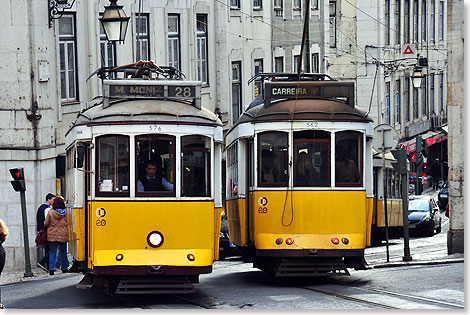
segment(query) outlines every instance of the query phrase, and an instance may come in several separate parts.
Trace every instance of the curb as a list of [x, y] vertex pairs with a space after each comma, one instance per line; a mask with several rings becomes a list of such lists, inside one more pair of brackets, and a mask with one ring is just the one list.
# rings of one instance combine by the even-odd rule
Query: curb
[[458, 259], [445, 259], [441, 260], [423, 261], [398, 262], [394, 262], [381, 264], [378, 264], [370, 266], [370, 269], [376, 269], [394, 267], [410, 266], [423, 265], [438, 265], [442, 264], [459, 263], [463, 263], [465, 259], [461, 258], [456, 258]]

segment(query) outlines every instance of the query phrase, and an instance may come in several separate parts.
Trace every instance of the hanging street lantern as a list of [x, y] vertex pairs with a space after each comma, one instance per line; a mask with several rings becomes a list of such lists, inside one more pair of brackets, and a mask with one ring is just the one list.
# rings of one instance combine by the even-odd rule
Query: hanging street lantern
[[106, 36], [108, 41], [114, 42], [115, 41], [124, 42], [128, 24], [130, 18], [124, 13], [123, 6], [117, 5], [117, 0], [110, 0], [110, 6], [105, 6], [105, 10], [102, 18], [98, 18], [102, 24]]
[[424, 77], [424, 76], [422, 72], [422, 67], [416, 66], [415, 65], [414, 71], [411, 77], [412, 79], [413, 87], [416, 88], [420, 88], [421, 86], [422, 80]]

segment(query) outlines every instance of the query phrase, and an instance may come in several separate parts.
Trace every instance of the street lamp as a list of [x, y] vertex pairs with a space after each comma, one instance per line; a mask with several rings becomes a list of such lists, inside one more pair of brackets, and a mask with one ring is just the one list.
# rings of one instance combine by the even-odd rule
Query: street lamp
[[125, 37], [127, 29], [129, 19], [122, 8], [123, 6], [118, 5], [116, 0], [110, 0], [110, 6], [105, 6], [105, 10], [102, 18], [98, 18], [102, 24], [106, 36], [108, 41], [115, 41], [124, 42]]
[[423, 73], [422, 72], [422, 67], [418, 66], [415, 66], [414, 71], [411, 77], [412, 79], [413, 87], [416, 88], [420, 88], [421, 86], [422, 80], [424, 77]]

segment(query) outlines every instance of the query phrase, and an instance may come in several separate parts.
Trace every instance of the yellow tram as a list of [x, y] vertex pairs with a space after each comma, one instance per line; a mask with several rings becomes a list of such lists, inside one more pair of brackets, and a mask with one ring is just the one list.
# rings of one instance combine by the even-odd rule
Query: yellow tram
[[373, 166], [372, 155], [373, 120], [363, 112], [354, 107], [354, 84], [349, 82], [336, 82], [325, 75], [315, 74], [303, 74], [299, 81], [298, 74], [261, 74], [264, 85], [264, 99], [255, 100], [226, 134], [227, 210], [230, 240], [240, 248], [246, 261], [252, 261], [254, 266], [273, 276], [315, 276], [338, 272], [348, 273], [347, 268], [365, 269], [364, 251], [369, 239], [373, 204], [372, 171]]
[[140, 63], [111, 69], [103, 68], [99, 73], [100, 77], [115, 77], [103, 80], [103, 95], [80, 113], [66, 136], [66, 173], [69, 232], [69, 249], [74, 259], [71, 271], [82, 272], [86, 275], [76, 287], [83, 288], [105, 288], [118, 294], [149, 293], [185, 293], [194, 291], [193, 283], [198, 281], [199, 274], [211, 273], [213, 261], [218, 258], [221, 205], [221, 160], [223, 141], [222, 124], [216, 115], [201, 106], [200, 82], [180, 80], [174, 68], [156, 66], [151, 62]]

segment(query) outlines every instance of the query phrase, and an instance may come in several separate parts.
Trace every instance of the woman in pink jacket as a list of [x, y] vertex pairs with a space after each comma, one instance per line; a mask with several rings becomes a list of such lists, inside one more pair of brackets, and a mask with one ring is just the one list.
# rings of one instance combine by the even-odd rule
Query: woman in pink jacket
[[66, 208], [64, 198], [58, 195], [53, 202], [52, 209], [48, 212], [44, 223], [44, 227], [47, 228], [47, 239], [50, 250], [49, 261], [49, 274], [54, 275], [57, 250], [59, 247], [61, 269], [63, 273], [67, 272], [69, 264], [67, 256], [67, 248], [68, 234], [66, 214]]

